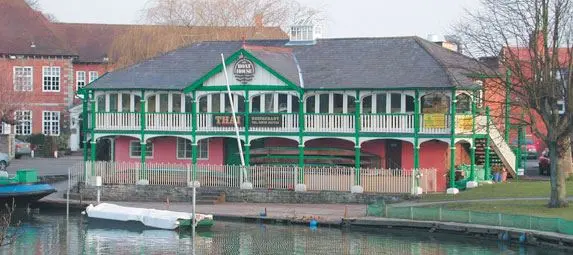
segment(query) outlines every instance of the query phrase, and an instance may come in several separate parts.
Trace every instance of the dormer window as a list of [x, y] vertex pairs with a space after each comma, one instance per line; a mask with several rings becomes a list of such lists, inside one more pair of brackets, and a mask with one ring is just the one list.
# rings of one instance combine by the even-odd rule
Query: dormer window
[[319, 26], [315, 25], [312, 21], [306, 20], [296, 23], [295, 25], [291, 26], [289, 36], [290, 36], [290, 40], [289, 44], [294, 45], [292, 44], [298, 45], [303, 44], [314, 44], [317, 38], [321, 38], [321, 30]]

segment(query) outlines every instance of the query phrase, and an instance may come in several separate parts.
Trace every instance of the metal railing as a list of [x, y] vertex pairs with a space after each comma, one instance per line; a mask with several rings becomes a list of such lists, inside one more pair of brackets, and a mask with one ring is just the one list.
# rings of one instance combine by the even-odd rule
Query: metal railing
[[[243, 167], [236, 165], [198, 165], [194, 170], [192, 164], [162, 163], [146, 163], [144, 167], [140, 162], [98, 162], [85, 162], [85, 176], [81, 179], [90, 185], [95, 176], [101, 176], [103, 185], [129, 185], [136, 184], [140, 180], [147, 180], [150, 185], [187, 186], [193, 181], [198, 181], [201, 186], [228, 188], [240, 188]], [[436, 188], [437, 178], [435, 169], [404, 170], [400, 169], [360, 169], [360, 182], [365, 192], [376, 193], [413, 193], [416, 187], [421, 187], [424, 192], [437, 192]], [[350, 191], [351, 186], [355, 184], [356, 169], [345, 167], [305, 167], [302, 172], [304, 183], [309, 191]], [[253, 184], [254, 189], [275, 189], [292, 190], [298, 182], [301, 172], [298, 166], [275, 166], [258, 165], [245, 167], [246, 179]]]
[[450, 210], [439, 207], [426, 208], [424, 207], [395, 207], [386, 205], [382, 203], [374, 203], [367, 206], [367, 216], [403, 219], [427, 221], [452, 222], [516, 228], [560, 233], [573, 235], [573, 221], [566, 220], [559, 218], [549, 218], [524, 215], [518, 215], [488, 212], [467, 211], [459, 210]]

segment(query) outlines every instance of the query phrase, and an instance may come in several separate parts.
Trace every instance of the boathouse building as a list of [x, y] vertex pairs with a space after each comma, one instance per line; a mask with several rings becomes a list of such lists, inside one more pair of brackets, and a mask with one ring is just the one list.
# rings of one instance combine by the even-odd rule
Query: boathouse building
[[[318, 39], [303, 29], [291, 31], [291, 40], [225, 41], [196, 43], [126, 68], [107, 73], [83, 89], [83, 129], [86, 134], [84, 143], [91, 149], [83, 154], [86, 161], [138, 162], [144, 165], [154, 162], [190, 163], [194, 166], [211, 165], [241, 165], [237, 134], [241, 141], [245, 165], [287, 165], [299, 167], [302, 177], [306, 166], [337, 166], [356, 169], [355, 175], [360, 177], [360, 169], [383, 168], [408, 170], [422, 168], [437, 169], [437, 190], [444, 191], [453, 185], [456, 166], [467, 163], [473, 169], [477, 164], [489, 168], [489, 145], [476, 150], [478, 144], [494, 144], [484, 123], [489, 123], [482, 102], [484, 75], [474, 70], [484, 70], [477, 61], [418, 37]], [[512, 167], [511, 151], [496, 150], [503, 162]], [[355, 177], [352, 191], [362, 192], [360, 178]]]

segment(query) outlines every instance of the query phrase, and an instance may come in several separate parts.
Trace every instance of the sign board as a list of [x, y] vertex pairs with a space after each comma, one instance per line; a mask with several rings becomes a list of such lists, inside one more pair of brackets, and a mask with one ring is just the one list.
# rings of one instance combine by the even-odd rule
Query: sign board
[[255, 127], [282, 127], [282, 118], [281, 114], [257, 114], [255, 115], [250, 115], [249, 118], [250, 122], [250, 126]]
[[459, 115], [457, 116], [456, 117], [456, 123], [458, 130], [471, 132], [472, 130], [473, 125], [472, 116], [470, 115]]
[[[251, 127], [282, 127], [283, 123], [282, 122], [282, 118], [281, 114], [258, 114], [254, 115], [249, 115], [249, 122]], [[233, 119], [232, 114], [220, 113], [222, 114], [213, 114], [213, 127], [234, 127], [234, 123]], [[237, 114], [236, 118], [238, 127], [244, 127], [244, 117]]]
[[241, 55], [239, 59], [235, 62], [233, 69], [233, 73], [234, 75], [236, 80], [243, 84], [247, 84], [248, 82], [252, 81], [255, 75], [255, 67], [254, 63], [250, 60], [245, 58]]
[[442, 113], [431, 113], [429, 114], [424, 114], [423, 117], [424, 123], [423, 127], [426, 128], [436, 128], [441, 129], [446, 128], [446, 115]]

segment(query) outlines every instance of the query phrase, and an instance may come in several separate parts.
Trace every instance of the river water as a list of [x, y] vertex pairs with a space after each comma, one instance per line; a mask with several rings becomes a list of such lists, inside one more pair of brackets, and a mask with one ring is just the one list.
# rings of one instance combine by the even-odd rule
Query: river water
[[61, 213], [43, 212], [30, 215], [19, 215], [21, 223], [18, 228], [19, 234], [15, 243], [0, 248], [0, 254], [163, 254], [316, 254], [481, 254], [566, 254], [556, 251], [526, 246], [512, 245], [503, 242], [480, 240], [476, 238], [460, 237], [454, 235], [411, 231], [385, 229], [362, 231], [353, 231], [324, 227], [314, 229], [304, 226], [280, 225], [268, 225], [253, 223], [228, 222], [218, 221], [210, 232], [198, 232], [194, 243], [190, 234], [180, 234], [174, 231], [154, 230], [103, 229], [89, 224], [78, 212], [73, 212], [68, 220]]

